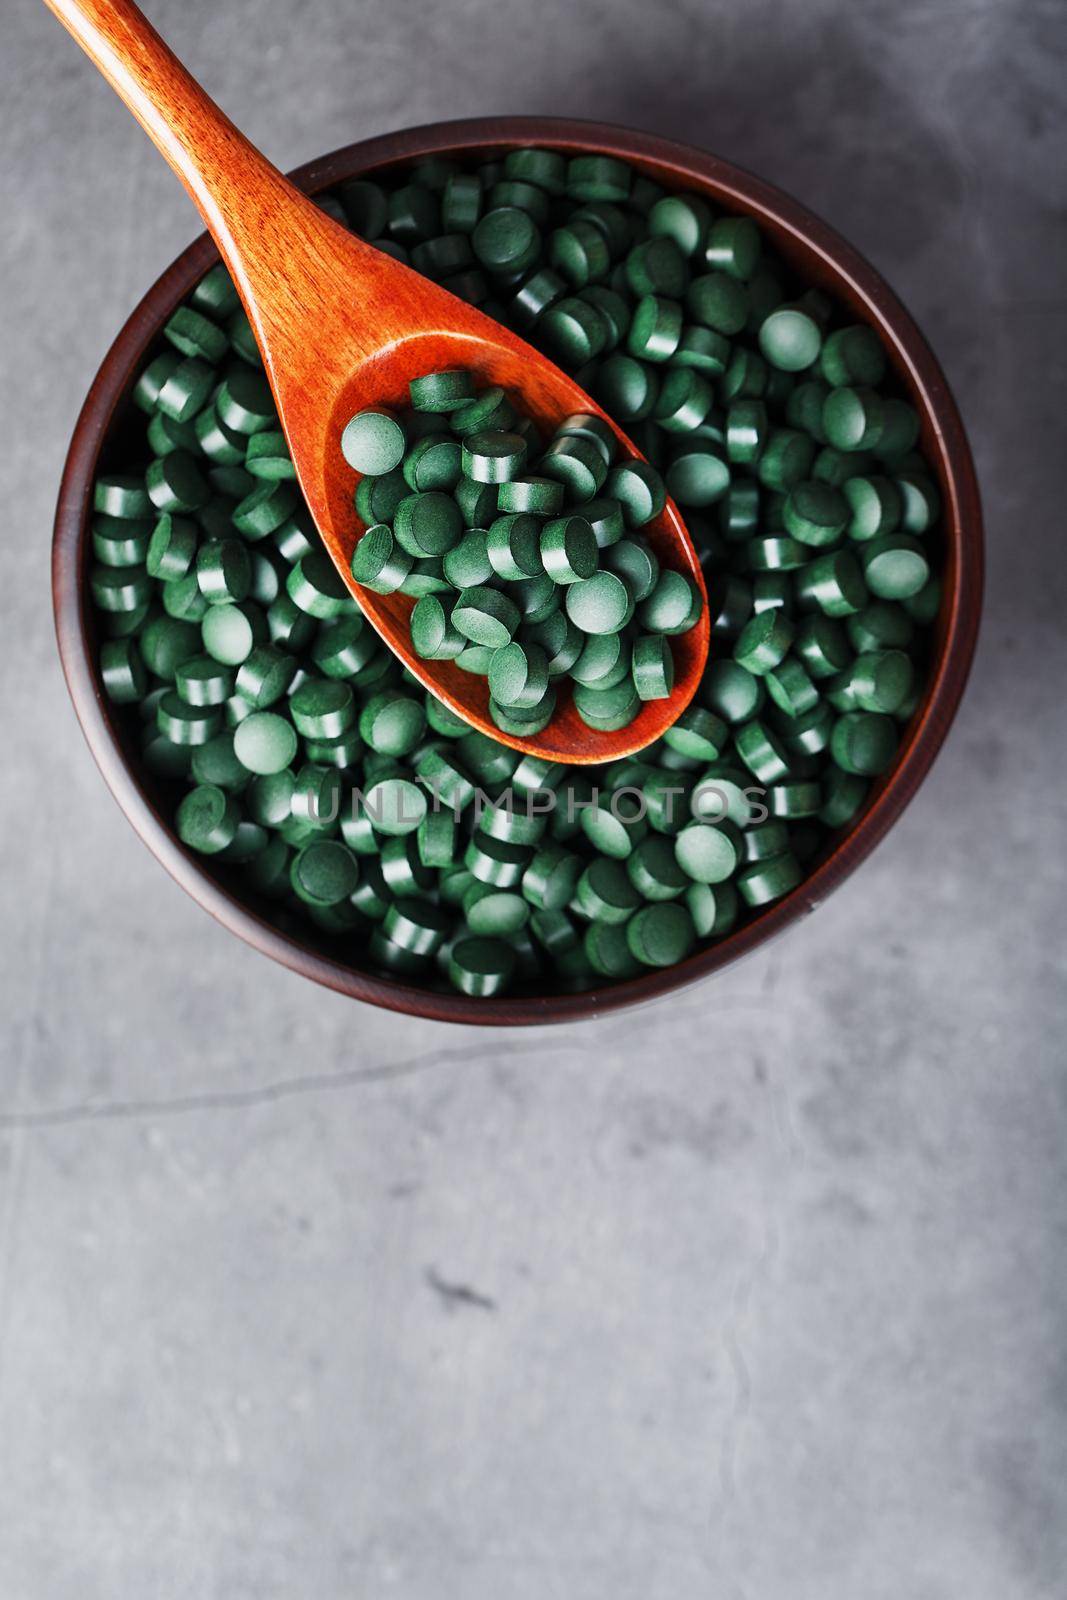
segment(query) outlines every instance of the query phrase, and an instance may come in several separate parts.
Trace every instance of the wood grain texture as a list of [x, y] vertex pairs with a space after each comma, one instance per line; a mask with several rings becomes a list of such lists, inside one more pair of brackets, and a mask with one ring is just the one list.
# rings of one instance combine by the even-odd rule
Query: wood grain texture
[[483, 382], [506, 387], [547, 435], [568, 414], [584, 411], [604, 417], [618, 438], [620, 460], [640, 454], [604, 410], [540, 352], [474, 308], [346, 231], [293, 185], [235, 128], [164, 43], [131, 0], [45, 0], [123, 99], [188, 189], [230, 270], [253, 326], [303, 494], [333, 561], [368, 619], [418, 680], [472, 725], [505, 745], [555, 761], [592, 765], [627, 755], [653, 742], [676, 720], [695, 695], [709, 652], [709, 621], [703, 573], [682, 519], [672, 501], [644, 531], [662, 567], [685, 572], [704, 600], [701, 616], [694, 628], [669, 640], [676, 665], [671, 697], [644, 703], [632, 723], [614, 733], [590, 729], [576, 713], [569, 683], [561, 685], [557, 711], [544, 731], [526, 738], [502, 732], [490, 718], [488, 682], [449, 663], [422, 660], [412, 651], [408, 622], [415, 601], [401, 593], [382, 597], [353, 582], [349, 564], [362, 527], [351, 502], [356, 478], [340, 453], [340, 435], [350, 415], [368, 405], [406, 402], [409, 380], [444, 367], [466, 366]]
[[219, 922], [264, 954], [310, 979], [354, 998], [400, 1012], [469, 1025], [532, 1025], [594, 1017], [680, 990], [717, 972], [806, 917], [861, 864], [888, 833], [924, 781], [943, 743], [966, 687], [980, 624], [984, 565], [981, 505], [971, 452], [958, 410], [939, 363], [911, 317], [872, 265], [827, 224], [778, 188], [705, 151], [623, 127], [567, 119], [525, 116], [470, 119], [402, 130], [346, 147], [306, 164], [292, 178], [312, 194], [434, 155], [477, 160], [535, 143], [571, 154], [601, 152], [620, 158], [673, 190], [695, 191], [726, 210], [754, 217], [772, 246], [801, 276], [825, 289], [879, 331], [893, 371], [921, 416], [923, 450], [935, 472], [943, 500], [944, 602], [935, 629], [931, 664], [920, 709], [909, 725], [893, 768], [875, 783], [860, 817], [833, 845], [796, 890], [676, 966], [577, 994], [520, 994], [484, 1001], [390, 979], [362, 968], [307, 929], [280, 928], [267, 904], [256, 907], [223, 868], [185, 849], [173, 831], [173, 793], [144, 769], [124, 718], [101, 694], [96, 666], [100, 636], [88, 589], [92, 486], [98, 470], [122, 463], [131, 388], [147, 356], [157, 348], [164, 323], [218, 257], [206, 236], [192, 244], [148, 291], [116, 337], [89, 389], [71, 440], [59, 494], [52, 551], [52, 581], [57, 637], [64, 672], [80, 724], [103, 776], [134, 829], [173, 878]]

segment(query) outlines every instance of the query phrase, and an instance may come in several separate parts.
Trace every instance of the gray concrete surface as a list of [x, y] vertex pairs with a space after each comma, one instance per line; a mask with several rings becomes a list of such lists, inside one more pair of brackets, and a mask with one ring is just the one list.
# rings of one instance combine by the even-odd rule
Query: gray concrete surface
[[910, 304], [945, 363], [973, 434], [988, 509], [990, 587], [980, 658], [960, 721], [927, 787], [876, 858], [804, 929], [706, 987], [632, 1017], [519, 1037], [450, 1030], [356, 1007], [272, 967], [212, 924], [149, 859], [106, 793], [73, 722], [53, 648], [48, 600], [47, 535], [64, 448], [89, 377], [134, 298], [195, 231], [191, 208], [146, 141], [37, 0], [5, 0], [0, 65], [4, 568], [0, 605], [5, 780], [0, 791], [0, 1598], [27, 1600], [1059, 1600], [1067, 1591], [1067, 1096], [1064, 1083], [1064, 189], [1064, 7], [1049, 0], [750, 0], [588, 0], [151, 0], [150, 13], [237, 120], [285, 165], [365, 134], [439, 116], [522, 109], [613, 118], [692, 140], [743, 162], [799, 194], [868, 252]]

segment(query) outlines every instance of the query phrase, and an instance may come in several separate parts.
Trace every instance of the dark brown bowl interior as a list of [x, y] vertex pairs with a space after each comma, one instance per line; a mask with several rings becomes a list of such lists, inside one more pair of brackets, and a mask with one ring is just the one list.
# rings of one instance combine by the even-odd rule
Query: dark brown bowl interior
[[218, 256], [206, 235], [189, 247], [149, 290], [117, 337], [92, 384], [74, 432], [62, 479], [53, 544], [53, 586], [57, 633], [63, 668], [82, 728], [108, 785], [141, 838], [183, 888], [224, 925], [267, 955], [324, 985], [377, 1005], [442, 1020], [482, 1024], [523, 1024], [572, 1020], [646, 1000], [695, 982], [751, 950], [815, 908], [882, 840], [925, 777], [957, 710], [974, 652], [981, 604], [983, 558], [980, 504], [972, 459], [958, 412], [939, 365], [913, 321], [872, 267], [834, 231], [781, 191], [709, 154], [625, 128], [561, 119], [514, 117], [432, 124], [349, 146], [299, 169], [293, 178], [312, 193], [353, 177], [434, 154], [486, 154], [533, 143], [571, 152], [600, 151], [619, 156], [671, 188], [702, 191], [728, 209], [755, 217], [780, 255], [807, 281], [824, 288], [880, 331], [898, 376], [923, 419], [921, 447], [936, 472], [943, 500], [944, 596], [923, 702], [905, 733], [895, 766], [874, 788], [862, 815], [795, 891], [714, 945], [672, 968], [582, 993], [480, 1000], [391, 981], [347, 964], [302, 923], [281, 924], [275, 907], [255, 907], [224, 870], [185, 850], [172, 830], [174, 790], [142, 769], [122, 716], [101, 696], [97, 678], [98, 634], [85, 580], [91, 554], [88, 525], [92, 485], [99, 466], [120, 461], [126, 444], [129, 388], [166, 319]]

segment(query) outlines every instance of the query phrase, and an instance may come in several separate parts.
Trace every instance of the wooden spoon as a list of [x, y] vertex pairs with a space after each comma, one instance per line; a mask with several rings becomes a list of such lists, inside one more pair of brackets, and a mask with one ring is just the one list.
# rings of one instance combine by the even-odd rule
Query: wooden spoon
[[[487, 682], [448, 663], [422, 661], [411, 648], [407, 625], [413, 601], [402, 594], [382, 597], [353, 582], [350, 557], [362, 529], [353, 507], [354, 475], [341, 456], [340, 435], [349, 417], [364, 406], [404, 402], [411, 378], [457, 365], [511, 391], [547, 434], [570, 412], [605, 413], [570, 378], [509, 330], [350, 233], [293, 186], [230, 122], [173, 54], [131, 0], [46, 0], [148, 133], [188, 189], [233, 276], [255, 333], [303, 494], [326, 547], [366, 616], [411, 672], [458, 715], [498, 741], [546, 759], [576, 763], [602, 762], [632, 753], [653, 741], [676, 720], [696, 690], [708, 653], [709, 623], [702, 571], [683, 522], [671, 501], [657, 522], [643, 529], [662, 564], [685, 572], [706, 602], [698, 625], [671, 640], [676, 670], [671, 698], [645, 703], [632, 725], [615, 733], [599, 733], [581, 722], [567, 692], [548, 727], [529, 739], [505, 734], [489, 719]], [[639, 455], [627, 437], [607, 418], [619, 440], [619, 459]]]

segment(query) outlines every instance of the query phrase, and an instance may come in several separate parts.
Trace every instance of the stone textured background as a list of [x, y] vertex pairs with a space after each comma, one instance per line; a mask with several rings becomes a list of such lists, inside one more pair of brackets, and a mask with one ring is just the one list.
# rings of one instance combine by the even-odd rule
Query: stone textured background
[[133, 837], [90, 762], [62, 686], [48, 615], [48, 530], [66, 442], [87, 383], [132, 301], [196, 231], [192, 209], [144, 137], [37, 0], [5, 0], [0, 78], [4, 580], [0, 588], [0, 701], [7, 765], [0, 796], [0, 1596], [12, 1600], [952, 1600], [1060, 1600], [1067, 1568], [1067, 1097], [1064, 1080], [1064, 216], [1064, 6], [1056, 0], [748, 0], [443, 0], [150, 0], [150, 14], [232, 115], [284, 166], [387, 127], [476, 112], [535, 110], [624, 121], [715, 149], [794, 191], [870, 254], [913, 309], [946, 366], [972, 432], [989, 515], [989, 601], [976, 670], [959, 722], [930, 780], [889, 841], [805, 929], [684, 998], [591, 1026], [510, 1036], [402, 1020], [315, 990], [239, 945], [181, 894]]

